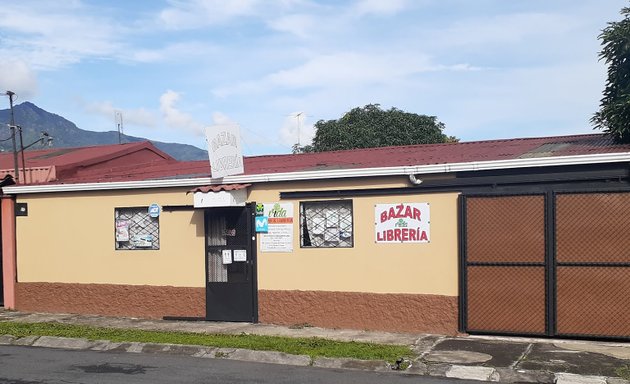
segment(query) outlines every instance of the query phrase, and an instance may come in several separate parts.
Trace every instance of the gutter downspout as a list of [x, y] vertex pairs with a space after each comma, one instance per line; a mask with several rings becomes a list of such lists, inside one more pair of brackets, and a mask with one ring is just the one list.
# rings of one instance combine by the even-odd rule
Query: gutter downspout
[[419, 185], [424, 181], [421, 179], [417, 178], [415, 174], [409, 174], [409, 177], [408, 175], [410, 182], [414, 185]]

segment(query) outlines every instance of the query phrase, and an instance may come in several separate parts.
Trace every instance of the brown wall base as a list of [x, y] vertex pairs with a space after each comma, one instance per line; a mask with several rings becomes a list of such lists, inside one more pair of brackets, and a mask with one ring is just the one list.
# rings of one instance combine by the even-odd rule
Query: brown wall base
[[310, 291], [280, 291], [262, 290], [258, 293], [260, 322], [288, 325], [303, 324], [331, 328], [344, 328], [401, 332], [415, 332], [445, 334], [456, 334], [458, 330], [458, 298], [449, 296], [408, 294], [386, 294]]
[[174, 287], [168, 286], [150, 286], [90, 284], [38, 283], [16, 283], [16, 309], [24, 311], [60, 313], [97, 314], [112, 316], [121, 316], [151, 318], [161, 318], [165, 316], [184, 317], [205, 317], [205, 288]]
[[[415, 332], [445, 334], [456, 334], [458, 330], [458, 297], [431, 295], [354, 293], [348, 292], [298, 291], [279, 291], [263, 290], [258, 292], [260, 322], [288, 325], [303, 324], [331, 328], [345, 328], [388, 331], [393, 332]], [[31, 283], [16, 283], [16, 310], [37, 312], [92, 314], [148, 318], [177, 317], [205, 317], [205, 288], [95, 284]]]

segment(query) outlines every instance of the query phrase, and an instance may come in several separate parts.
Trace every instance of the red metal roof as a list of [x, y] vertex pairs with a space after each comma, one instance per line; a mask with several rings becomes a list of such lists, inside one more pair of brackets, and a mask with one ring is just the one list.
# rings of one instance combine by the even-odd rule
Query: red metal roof
[[[177, 161], [169, 155], [161, 151], [148, 141], [111, 145], [70, 148], [58, 148], [28, 151], [24, 151], [25, 168], [22, 162], [21, 152], [18, 157], [19, 169], [27, 168], [26, 178], [27, 182], [47, 180], [51, 182], [78, 177], [83, 173], [96, 174], [115, 168], [128, 168], [128, 172], [132, 173], [136, 170], [157, 163], [161, 164], [176, 163]], [[13, 153], [0, 153], [0, 174], [14, 174], [14, 164]], [[34, 177], [32, 173], [40, 171], [40, 177]], [[25, 176], [20, 171], [20, 179]]]
[[602, 134], [591, 134], [555, 137], [511, 139], [482, 141], [375, 148], [315, 153], [296, 155], [285, 155], [250, 157], [245, 162], [245, 171], [249, 174], [333, 169], [384, 167], [441, 164], [484, 161], [506, 160], [525, 158], [595, 154], [619, 152], [630, 152], [630, 145], [615, 144], [610, 137]]
[[[525, 138], [453, 143], [388, 147], [301, 154], [272, 155], [244, 157], [245, 174], [277, 173], [322, 170], [425, 165], [485, 161], [505, 160], [526, 158], [630, 152], [630, 144], [615, 144], [609, 136], [602, 134], [580, 135], [537, 138]], [[192, 178], [210, 177], [209, 161], [198, 161], [180, 162], [169, 158], [141, 165], [129, 164], [96, 169], [87, 168], [62, 178], [59, 182], [68, 183], [130, 181], [137, 181], [157, 179]], [[86, 151], [105, 152], [101, 147], [87, 147]]]
[[[93, 164], [143, 150], [147, 150], [155, 154], [155, 158], [167, 159], [174, 160], [171, 156], [161, 151], [147, 141], [142, 142], [107, 145], [65, 148], [55, 148], [36, 150], [28, 150], [24, 152], [27, 167], [65, 166], [74, 165], [79, 165], [84, 166]], [[2, 152], [0, 155], [0, 169], [12, 169], [14, 166], [12, 152]], [[21, 165], [21, 154], [19, 160]]]
[[228, 191], [239, 190], [244, 189], [252, 185], [250, 184], [222, 184], [220, 185], [213, 185], [197, 187], [187, 192], [190, 193], [200, 192], [204, 193], [213, 192]]

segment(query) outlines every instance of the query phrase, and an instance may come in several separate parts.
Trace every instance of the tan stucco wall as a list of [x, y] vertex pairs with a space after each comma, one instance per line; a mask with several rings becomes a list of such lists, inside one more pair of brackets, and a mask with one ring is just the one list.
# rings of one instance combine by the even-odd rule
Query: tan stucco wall
[[[292, 253], [274, 253], [258, 252], [258, 287], [262, 290], [293, 290], [428, 294], [458, 296], [458, 260], [457, 193], [399, 195], [349, 198], [353, 201], [354, 247], [340, 249], [330, 248], [312, 249], [300, 248], [299, 229], [299, 201], [327, 199], [279, 200], [279, 191], [329, 190], [344, 189], [351, 187], [346, 180], [323, 185], [317, 182], [260, 184], [252, 187], [248, 199], [259, 203], [292, 202], [294, 207], [294, 240]], [[430, 230], [430, 243], [402, 244], [375, 244], [374, 204], [391, 203], [425, 202], [430, 204], [431, 225]], [[351, 188], [398, 187], [409, 186], [409, 180], [399, 178], [392, 181], [384, 179], [365, 180], [361, 182], [353, 181]]]
[[114, 208], [145, 206], [155, 203], [162, 205], [192, 205], [192, 194], [186, 194], [186, 189], [156, 189], [150, 190], [78, 193], [49, 193], [18, 196], [17, 201], [28, 203], [28, 217], [17, 217], [17, 269], [19, 282], [41, 282], [86, 283], [205, 287], [204, 232], [203, 211], [162, 212], [159, 219], [160, 250], [115, 250], [114, 225]]
[[[163, 205], [191, 205], [193, 197], [183, 189], [155, 189], [151, 190], [20, 195], [17, 201], [28, 203], [28, 217], [17, 217], [18, 282], [84, 283], [200, 287], [205, 287], [204, 233], [203, 210], [162, 212], [160, 219], [160, 250], [115, 251], [114, 246], [114, 208], [119, 207], [147, 206], [154, 202]], [[292, 253], [272, 253], [258, 252], [258, 288], [264, 290], [342, 291], [347, 292], [425, 294], [458, 296], [457, 193], [419, 194], [350, 198], [353, 202], [354, 248], [337, 249], [330, 248], [312, 249], [299, 248], [299, 200], [281, 200], [294, 203], [294, 240]], [[374, 204], [424, 202], [431, 204], [431, 243], [409, 244], [375, 244]], [[250, 187], [248, 200], [260, 203], [277, 202], [281, 191], [327, 190], [373, 188], [409, 187], [409, 181], [403, 177], [392, 177], [357, 180], [308, 181], [296, 183], [261, 183]]]

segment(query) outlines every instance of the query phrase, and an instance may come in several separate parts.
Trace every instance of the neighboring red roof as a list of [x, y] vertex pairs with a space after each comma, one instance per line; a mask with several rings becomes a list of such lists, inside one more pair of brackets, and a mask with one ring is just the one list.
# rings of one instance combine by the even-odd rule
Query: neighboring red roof
[[[597, 154], [621, 152], [630, 152], [630, 144], [615, 144], [609, 136], [601, 134], [495, 140], [484, 141], [388, 147], [301, 154], [272, 155], [244, 157], [245, 175], [323, 170], [425, 165], [485, 161], [508, 160], [512, 159], [542, 157]], [[71, 176], [65, 177], [58, 182], [68, 183], [105, 182], [210, 177], [210, 168], [208, 160], [183, 162], [165, 159], [141, 165], [129, 164], [96, 169], [86, 168]], [[86, 151], [104, 151], [99, 147], [88, 147]]]
[[[24, 151], [24, 162], [26, 166], [22, 163], [22, 153], [18, 155], [19, 169], [27, 168], [26, 178], [27, 182], [37, 181], [41, 182], [45, 180], [51, 182], [77, 177], [84, 173], [93, 174], [104, 172], [108, 169], [129, 167], [129, 173], [157, 163], [162, 164], [176, 163], [177, 161], [169, 155], [161, 151], [148, 141], [110, 145], [69, 148], [57, 148], [28, 151]], [[13, 174], [14, 163], [13, 152], [8, 153], [0, 153], [0, 174]], [[34, 176], [33, 172], [40, 172], [38, 176]], [[25, 176], [20, 171], [20, 179]]]
[[[146, 140], [141, 142], [107, 145], [79, 147], [65, 148], [53, 148], [37, 150], [28, 150], [24, 152], [27, 167], [65, 166], [76, 165], [86, 166], [139, 151], [146, 150], [153, 152], [157, 158], [175, 160], [175, 159], [158, 149]], [[10, 169], [14, 167], [12, 152], [0, 152], [0, 169]], [[19, 160], [21, 165], [21, 154]]]

